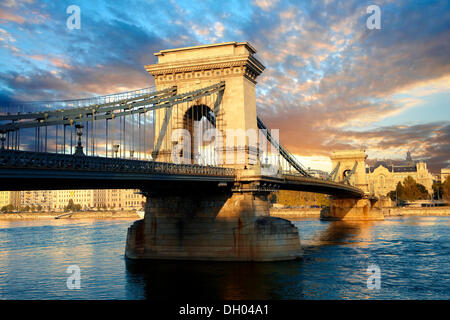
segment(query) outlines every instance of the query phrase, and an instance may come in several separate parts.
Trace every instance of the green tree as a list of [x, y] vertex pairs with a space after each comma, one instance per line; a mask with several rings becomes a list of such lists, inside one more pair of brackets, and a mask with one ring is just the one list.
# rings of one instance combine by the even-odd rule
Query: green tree
[[393, 201], [401, 201], [405, 200], [409, 201], [413, 201], [421, 199], [428, 199], [429, 195], [426, 187], [421, 184], [419, 184], [410, 176], [406, 177], [402, 184], [400, 181], [397, 185], [396, 190], [388, 193]]
[[404, 191], [404, 190], [403, 186], [401, 182], [398, 182], [395, 190], [388, 193], [388, 195], [391, 199], [393, 201], [397, 203], [401, 200], [403, 199]]
[[392, 191], [388, 192], [387, 196], [393, 201], [396, 202], [397, 200], [397, 196], [396, 191]]
[[443, 198], [448, 201], [449, 199], [450, 201], [450, 176], [447, 176], [445, 180], [442, 184], [442, 186]]
[[5, 213], [8, 212], [12, 212], [16, 209], [14, 205], [10, 204], [6, 205], [8, 206], [3, 206], [1, 209], [1, 211]]
[[331, 202], [329, 198], [324, 194], [316, 194], [316, 199], [317, 205], [321, 206], [330, 206]]
[[269, 197], [269, 200], [271, 204], [276, 203], [277, 201], [277, 197], [276, 193], [271, 193]]
[[433, 192], [433, 199], [438, 200], [442, 199], [443, 195], [443, 183], [437, 181], [435, 182], [434, 182], [432, 186]]
[[325, 195], [316, 193], [297, 191], [285, 190], [281, 190], [276, 193], [276, 203], [282, 204], [282, 205], [294, 207], [307, 205], [308, 206], [314, 205], [317, 206], [330, 206], [330, 201]]
[[429, 199], [429, 195], [427, 190], [425, 186], [421, 184], [417, 183], [417, 191], [418, 189], [420, 196], [419, 194], [420, 199]]
[[400, 204], [406, 201], [424, 200], [429, 199], [429, 195], [427, 190], [425, 186], [416, 182], [411, 176], [406, 177], [403, 182], [398, 182], [395, 190], [388, 193], [389, 197], [398, 204]]
[[74, 204], [72, 199], [69, 199], [69, 204], [68, 202], [67, 206], [64, 207], [64, 211], [66, 212], [71, 211], [75, 211], [75, 204]]

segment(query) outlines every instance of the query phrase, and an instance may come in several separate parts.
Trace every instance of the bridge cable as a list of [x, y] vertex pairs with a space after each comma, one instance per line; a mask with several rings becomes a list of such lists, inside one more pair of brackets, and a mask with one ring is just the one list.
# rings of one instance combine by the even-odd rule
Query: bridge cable
[[257, 125], [259, 129], [263, 130], [268, 141], [272, 143], [276, 148], [280, 150], [280, 153], [285, 160], [300, 173], [304, 176], [308, 177], [312, 177], [311, 176], [304, 168], [294, 157], [294, 156], [277, 141], [273, 139], [267, 127], [258, 116], [257, 119]]

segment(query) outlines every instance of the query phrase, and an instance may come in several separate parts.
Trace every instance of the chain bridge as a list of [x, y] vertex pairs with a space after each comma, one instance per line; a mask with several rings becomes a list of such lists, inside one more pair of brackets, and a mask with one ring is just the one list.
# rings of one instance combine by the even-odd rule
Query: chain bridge
[[145, 218], [134, 223], [128, 230], [126, 256], [133, 259], [172, 259], [249, 260], [268, 261], [294, 259], [300, 256], [300, 241], [297, 229], [287, 220], [270, 217], [268, 207], [268, 195], [278, 190], [297, 190], [323, 193], [333, 196], [334, 204], [324, 218], [339, 219], [346, 217], [372, 219], [373, 203], [364, 198], [364, 188], [358, 186], [357, 162], [350, 171], [339, 163], [326, 179], [314, 178], [280, 142], [278, 131], [269, 129], [257, 115], [255, 93], [256, 79], [265, 68], [254, 56], [256, 50], [248, 43], [226, 43], [160, 51], [156, 55], [159, 63], [146, 66], [146, 70], [154, 77], [156, 86], [117, 94], [76, 100], [27, 102], [5, 110], [0, 115], [0, 168], [1, 190], [129, 188], [140, 189], [147, 198]]

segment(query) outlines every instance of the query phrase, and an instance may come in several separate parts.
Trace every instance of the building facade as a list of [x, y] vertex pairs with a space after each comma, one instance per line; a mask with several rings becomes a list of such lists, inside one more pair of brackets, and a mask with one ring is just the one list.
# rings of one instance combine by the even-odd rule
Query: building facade
[[82, 210], [87, 210], [95, 208], [94, 195], [96, 190], [57, 190], [51, 191], [53, 194], [53, 202], [51, 207], [53, 211], [63, 211], [65, 207], [69, 204], [70, 200], [72, 200], [74, 204], [79, 204]]
[[333, 168], [338, 168], [335, 181], [340, 181], [344, 180], [348, 172], [353, 172], [349, 179], [349, 183], [362, 189], [368, 194], [380, 197], [384, 197], [391, 191], [395, 190], [398, 182], [403, 182], [406, 177], [410, 176], [418, 183], [424, 185], [430, 195], [433, 191], [432, 188], [434, 177], [428, 170], [427, 165], [424, 161], [414, 161], [411, 156], [410, 152], [407, 153], [405, 160], [401, 161], [397, 160], [389, 160], [377, 161], [370, 165], [368, 163], [367, 157], [364, 150], [346, 150], [344, 151], [336, 151], [332, 153], [331, 158]]
[[82, 210], [97, 210], [101, 209], [108, 210], [139, 210], [143, 208], [145, 204], [145, 197], [139, 193], [139, 190], [133, 189], [102, 189], [100, 190], [50, 190], [28, 191], [4, 191], [0, 192], [0, 208], [10, 204], [19, 209], [32, 209], [42, 211], [49, 211], [62, 212], [69, 203], [71, 199], [75, 205], [80, 205]]
[[391, 160], [378, 161], [372, 166], [366, 166], [366, 172], [367, 180], [370, 193], [379, 196], [386, 196], [391, 191], [395, 190], [398, 182], [402, 182], [409, 176], [413, 178], [418, 183], [424, 185], [430, 195], [434, 191], [432, 190], [433, 180], [433, 175], [428, 171], [427, 164], [422, 161], [413, 161], [409, 152], [408, 153], [404, 162], [393, 164]]
[[7, 205], [12, 204], [12, 192], [8, 191], [0, 191], [0, 208], [1, 208], [5, 206], [9, 206]]
[[447, 177], [450, 176], [450, 168], [442, 168], [441, 171], [440, 176], [440, 180], [443, 184], [444, 183]]
[[37, 191], [24, 191], [16, 192], [17, 200], [13, 205], [19, 208], [25, 208], [40, 207], [42, 211], [47, 211], [51, 210], [54, 202], [54, 191], [44, 190]]

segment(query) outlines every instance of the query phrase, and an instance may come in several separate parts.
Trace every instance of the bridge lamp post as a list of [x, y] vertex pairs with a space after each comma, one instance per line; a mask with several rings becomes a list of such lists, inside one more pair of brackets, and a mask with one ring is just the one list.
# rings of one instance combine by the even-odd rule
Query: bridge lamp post
[[1, 131], [0, 134], [1, 145], [1, 149], [0, 150], [5, 150], [4, 144], [6, 139], [6, 131]]
[[115, 154], [115, 158], [117, 158], [118, 153], [120, 146], [119, 144], [114, 144], [116, 145], [113, 145], [114, 152]]
[[133, 158], [134, 156], [134, 150], [130, 150], [129, 153], [130, 151], [130, 158]]
[[76, 134], [78, 135], [78, 141], [75, 152], [75, 155], [84, 155], [83, 148], [81, 140], [81, 138], [83, 134], [83, 130], [84, 126], [80, 124], [76, 124], [75, 126], [76, 130]]

